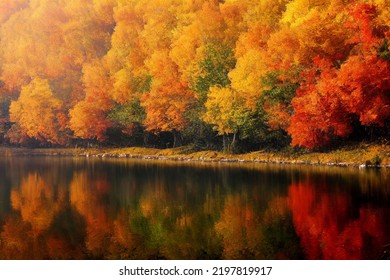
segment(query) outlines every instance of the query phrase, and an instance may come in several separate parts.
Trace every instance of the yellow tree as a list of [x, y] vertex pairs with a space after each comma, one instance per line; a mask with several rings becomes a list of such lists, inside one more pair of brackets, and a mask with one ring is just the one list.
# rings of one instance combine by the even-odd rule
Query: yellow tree
[[110, 96], [114, 103], [109, 115], [115, 127], [121, 128], [123, 133], [131, 135], [135, 128], [142, 126], [145, 116], [144, 110], [140, 105], [140, 99], [142, 94], [149, 91], [151, 78], [145, 65], [145, 61], [148, 56], [147, 48], [142, 33], [145, 24], [144, 15], [144, 11], [146, 3], [134, 0], [118, 0], [114, 10], [115, 29], [111, 37], [111, 47], [104, 58], [107, 63], [107, 69], [109, 73], [112, 84], [110, 91]]
[[118, 4], [114, 10], [115, 29], [111, 37], [111, 47], [106, 55], [107, 64], [114, 85], [112, 95], [113, 99], [119, 103], [125, 103], [133, 96], [137, 89], [132, 82], [138, 77], [143, 77], [146, 73], [144, 66], [144, 61], [146, 57], [146, 51], [140, 35], [144, 24], [143, 14], [136, 7], [137, 1], [133, 0], [117, 0]]
[[279, 29], [279, 20], [285, 8], [287, 0], [279, 1], [272, 0], [260, 1], [246, 0], [247, 7], [246, 12], [243, 17], [247, 30], [239, 33], [240, 37], [238, 39], [235, 50], [235, 55], [237, 59], [236, 67], [229, 73], [229, 77], [232, 83], [232, 88], [236, 90], [245, 100], [246, 106], [252, 110], [256, 110], [256, 105], [264, 87], [262, 83], [262, 79], [270, 69], [267, 64], [267, 41], [272, 33]]
[[294, 0], [286, 5], [286, 9], [280, 21], [281, 27], [279, 31], [272, 34], [268, 42], [268, 48], [269, 66], [291, 70], [294, 68], [298, 70], [311, 65], [314, 57], [318, 56], [331, 59], [335, 61], [345, 59], [351, 49], [351, 44], [348, 44], [348, 39], [351, 35], [350, 31], [344, 27], [348, 17], [345, 6], [349, 1], [334, 0], [330, 1], [320, 0], [316, 1], [302, 0]]
[[[236, 136], [240, 128], [242, 128], [249, 119], [250, 111], [245, 108], [244, 101], [237, 93], [237, 92], [228, 87], [220, 87], [216, 86], [210, 88], [207, 101], [205, 102], [206, 112], [203, 117], [203, 120], [207, 123], [213, 125], [213, 129], [217, 131], [219, 135], [223, 135], [223, 143], [225, 152], [233, 150], [236, 142]], [[228, 134], [233, 134], [232, 142], [228, 143]]]
[[245, 5], [239, 1], [226, 1], [226, 3], [219, 3], [221, 1], [209, 0], [207, 1], [194, 1], [191, 3], [185, 2], [177, 8], [176, 13], [178, 20], [172, 36], [172, 42], [170, 52], [170, 56], [177, 65], [183, 80], [190, 82], [200, 76], [204, 75], [199, 64], [207, 58], [210, 45], [214, 45], [218, 50], [223, 51], [228, 48], [232, 49], [241, 31], [245, 29], [242, 23], [242, 18], [245, 11]]
[[151, 78], [151, 82], [149, 87], [141, 97], [141, 104], [145, 109], [146, 117], [144, 123], [146, 130], [156, 132], [171, 132], [174, 138], [173, 145], [175, 146], [180, 145], [180, 133], [186, 125], [185, 113], [189, 104], [193, 101], [193, 94], [189, 89], [186, 81], [180, 73], [177, 65], [170, 56], [170, 50], [178, 20], [176, 9], [182, 9], [181, 5], [185, 5], [176, 0], [169, 1], [139, 2], [138, 10], [143, 13], [143, 17], [147, 19], [140, 34], [140, 38], [148, 55], [145, 57], [144, 64], [147, 71]]
[[10, 140], [13, 142], [18, 142], [18, 139], [24, 135], [42, 141], [46, 141], [55, 144], [62, 144], [64, 140], [61, 136], [61, 131], [65, 128], [61, 126], [63, 116], [61, 112], [62, 105], [60, 100], [55, 97], [52, 92], [48, 81], [38, 77], [33, 79], [30, 83], [22, 88], [20, 95], [17, 101], [12, 101], [10, 108], [10, 118], [11, 122], [14, 122], [14, 126], [19, 127], [21, 135], [10, 135]]

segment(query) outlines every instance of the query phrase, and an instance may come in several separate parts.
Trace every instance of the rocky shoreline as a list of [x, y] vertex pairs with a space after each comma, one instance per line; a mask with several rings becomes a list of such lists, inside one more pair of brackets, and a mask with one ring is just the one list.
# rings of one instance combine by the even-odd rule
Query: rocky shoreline
[[[90, 158], [111, 159], [122, 158], [165, 161], [188, 162], [223, 163], [260, 163], [286, 165], [334, 166], [339, 167], [352, 167], [361, 169], [370, 168], [377, 168], [390, 169], [389, 160], [385, 160], [383, 164], [373, 164], [368, 160], [364, 160], [363, 155], [358, 158], [363, 162], [358, 162], [355, 160], [344, 161], [342, 155], [337, 155], [337, 160], [333, 160], [326, 158], [321, 158], [316, 153], [301, 155], [287, 155], [280, 153], [257, 152], [246, 154], [226, 154], [214, 151], [193, 152], [181, 153], [181, 150], [166, 149], [162, 150], [158, 149], [138, 148], [102, 149], [73, 149], [69, 148], [61, 149], [38, 149], [16, 148], [1, 148], [0, 156], [54, 156]], [[320, 156], [328, 156], [326, 152]], [[387, 157], [387, 148], [384, 154]]]
[[330, 162], [324, 163], [318, 162], [314, 162], [299, 160], [293, 160], [253, 159], [252, 160], [236, 158], [214, 158], [200, 157], [196, 158], [183, 156], [177, 156], [173, 157], [156, 155], [139, 155], [120, 153], [122, 154], [104, 153], [93, 154], [87, 153], [82, 153], [77, 155], [78, 156], [88, 158], [128, 158], [133, 159], [154, 160], [169, 161], [192, 162], [222, 163], [264, 163], [269, 164], [292, 165], [300, 165], [323, 166], [352, 167], [356, 167], [360, 169], [369, 168], [390, 168], [390, 165], [380, 165], [351, 163], [339, 162]]

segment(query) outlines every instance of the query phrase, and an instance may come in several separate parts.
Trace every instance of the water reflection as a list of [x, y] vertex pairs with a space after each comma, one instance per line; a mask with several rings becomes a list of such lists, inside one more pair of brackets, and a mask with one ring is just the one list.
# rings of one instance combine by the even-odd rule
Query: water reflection
[[0, 259], [376, 259], [381, 256], [383, 246], [390, 242], [390, 226], [386, 221], [390, 218], [389, 171], [360, 172], [356, 170], [256, 165], [213, 165], [166, 163], [126, 160], [96, 160], [36, 157], [32, 158], [11, 157], [0, 159]]
[[390, 228], [388, 224], [388, 219], [390, 215], [389, 207], [376, 207], [370, 202], [355, 206], [354, 198], [346, 191], [342, 190], [336, 191], [328, 190], [329, 186], [323, 183], [317, 184], [309, 181], [294, 183], [289, 187], [289, 202], [291, 209], [294, 223], [301, 245], [305, 252], [306, 258], [311, 259], [361, 259], [365, 258], [374, 259], [378, 257], [378, 253], [389, 240], [390, 234]]

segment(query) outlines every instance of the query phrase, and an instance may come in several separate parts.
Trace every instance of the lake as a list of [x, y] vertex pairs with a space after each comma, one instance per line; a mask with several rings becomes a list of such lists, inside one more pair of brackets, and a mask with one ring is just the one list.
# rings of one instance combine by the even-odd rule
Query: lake
[[93, 158], [1, 156], [0, 161], [0, 259], [250, 259], [383, 259], [383, 247], [390, 243], [390, 170], [362, 170], [351, 168], [256, 164], [252, 163], [190, 163], [127, 159], [105, 159]]

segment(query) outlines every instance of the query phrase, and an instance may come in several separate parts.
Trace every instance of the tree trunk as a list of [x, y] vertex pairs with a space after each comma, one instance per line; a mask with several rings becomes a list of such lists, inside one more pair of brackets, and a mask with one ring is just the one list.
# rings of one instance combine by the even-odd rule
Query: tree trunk
[[173, 130], [173, 138], [174, 136], [173, 148], [180, 147], [182, 145], [181, 136], [180, 132], [179, 132], [175, 130]]
[[229, 146], [228, 141], [228, 135], [224, 133], [223, 136], [223, 152], [227, 152], [228, 150], [228, 144]]
[[230, 147], [230, 151], [234, 152], [235, 151], [236, 139], [237, 133], [234, 133], [233, 136], [232, 143], [231, 141]]
[[144, 131], [143, 134], [143, 144], [144, 146], [148, 146], [149, 138], [149, 134], [148, 133]]

